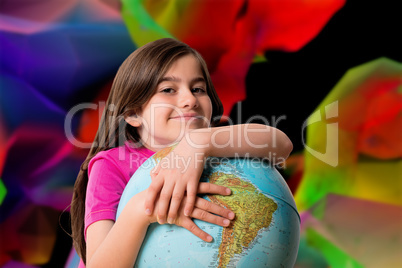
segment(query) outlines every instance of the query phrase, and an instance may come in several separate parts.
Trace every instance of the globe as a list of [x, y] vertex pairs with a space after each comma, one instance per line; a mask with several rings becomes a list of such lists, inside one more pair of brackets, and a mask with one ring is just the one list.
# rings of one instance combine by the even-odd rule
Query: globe
[[[232, 190], [232, 194], [228, 196], [214, 195], [205, 195], [203, 198], [232, 210], [237, 215], [229, 227], [223, 227], [195, 219], [194, 222], [203, 230], [213, 237], [213, 241], [208, 243], [195, 236], [184, 228], [174, 225], [153, 223], [149, 227], [138, 256], [134, 267], [286, 267], [293, 267], [296, 260], [299, 243], [300, 225], [300, 218], [291, 192], [286, 182], [277, 170], [266, 161], [260, 159], [240, 158], [223, 158], [209, 157], [206, 161], [204, 170], [200, 181], [213, 183], [226, 186]], [[158, 152], [145, 161], [132, 176], [123, 193], [118, 208], [117, 217], [132, 196], [148, 188], [151, 182], [150, 172], [160, 160], [170, 152], [171, 147]]]

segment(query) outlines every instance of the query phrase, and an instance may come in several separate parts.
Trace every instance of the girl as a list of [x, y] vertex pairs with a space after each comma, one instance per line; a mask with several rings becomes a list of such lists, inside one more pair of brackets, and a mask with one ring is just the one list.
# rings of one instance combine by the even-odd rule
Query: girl
[[[71, 211], [74, 245], [83, 262], [90, 266], [105, 266], [110, 267], [133, 266], [149, 224], [154, 222], [175, 224], [184, 227], [205, 241], [212, 241], [212, 237], [198, 228], [191, 219], [196, 218], [225, 227], [234, 219], [234, 213], [198, 197], [196, 193], [203, 193], [227, 195], [231, 193], [228, 188], [207, 183], [198, 183], [203, 169], [205, 158], [209, 156], [225, 157], [238, 156], [266, 157], [270, 154], [276, 153], [276, 159], [286, 159], [292, 148], [292, 144], [285, 134], [278, 130], [264, 125], [251, 124], [221, 127], [216, 127], [223, 113], [222, 105], [213, 86], [205, 63], [199, 53], [185, 44], [173, 39], [161, 39], [150, 43], [136, 50], [124, 61], [116, 75], [94, 142], [87, 158], [82, 165], [74, 189]], [[116, 221], [116, 211], [123, 190], [131, 176], [140, 165], [155, 152], [176, 143], [175, 148], [163, 159], [151, 174], [152, 182], [147, 190], [134, 196], [125, 207]]]

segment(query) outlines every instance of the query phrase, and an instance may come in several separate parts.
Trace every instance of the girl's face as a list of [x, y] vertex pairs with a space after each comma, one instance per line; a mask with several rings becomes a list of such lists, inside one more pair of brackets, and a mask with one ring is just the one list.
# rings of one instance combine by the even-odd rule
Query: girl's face
[[185, 133], [192, 129], [204, 128], [209, 126], [212, 114], [212, 104], [207, 92], [206, 83], [201, 70], [200, 64], [194, 56], [190, 55], [185, 55], [175, 61], [157, 86], [155, 93], [143, 107], [137, 117], [132, 117], [126, 121], [133, 126], [138, 128], [138, 132], [146, 147], [154, 151], [157, 151], [182, 139]]

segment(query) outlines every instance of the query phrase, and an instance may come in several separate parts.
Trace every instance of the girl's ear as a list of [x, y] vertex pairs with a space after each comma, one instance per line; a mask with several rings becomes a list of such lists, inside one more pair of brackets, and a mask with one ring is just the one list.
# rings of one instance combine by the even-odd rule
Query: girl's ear
[[133, 115], [126, 117], [125, 116], [125, 121], [130, 125], [134, 127], [140, 127], [142, 125], [141, 118], [137, 115], [133, 114], [135, 115]]

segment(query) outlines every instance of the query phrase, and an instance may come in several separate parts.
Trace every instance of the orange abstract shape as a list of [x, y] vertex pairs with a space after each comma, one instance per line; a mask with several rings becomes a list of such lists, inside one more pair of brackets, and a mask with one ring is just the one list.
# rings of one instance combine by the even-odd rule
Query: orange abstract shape
[[315, 37], [323, 28], [335, 13], [344, 6], [346, 0], [334, 0], [326, 1], [316, 0], [298, 1], [293, 0], [275, 1], [276, 0], [266, 1], [257, 0], [249, 2], [250, 11], [248, 19], [250, 24], [254, 24], [258, 38], [257, 41], [257, 50], [263, 52], [267, 50], [271, 50], [296, 51], [300, 49]]
[[332, 95], [336, 94], [339, 99], [339, 128], [350, 133], [356, 133], [354, 143], [357, 148], [353, 151], [357, 154], [364, 154], [374, 158], [387, 159], [399, 158], [402, 157], [402, 94], [401, 90], [402, 84], [402, 64], [383, 58], [379, 59], [349, 70], [333, 90]]
[[99, 126], [100, 119], [102, 115], [105, 105], [107, 99], [112, 85], [112, 81], [109, 81], [100, 91], [98, 95], [92, 102], [95, 109], [90, 109], [90, 108], [83, 110], [82, 116], [80, 120], [80, 124], [77, 137], [75, 138], [80, 142], [89, 144], [93, 142], [97, 131]]
[[298, 153], [292, 153], [286, 161], [284, 165], [284, 172], [287, 176], [288, 177], [286, 181], [289, 187], [292, 192], [292, 194], [296, 194], [295, 193], [303, 176], [304, 168], [304, 155], [301, 153], [296, 152]]
[[0, 265], [3, 265], [11, 259], [25, 263], [25, 264], [40, 265], [48, 263], [52, 254], [55, 243], [59, 216], [59, 212], [45, 206], [40, 207], [27, 202], [26, 200], [25, 204], [21, 204], [21, 209], [17, 210], [4, 221], [0, 225], [1, 248], [0, 253]]
[[122, 0], [122, 16], [135, 43], [140, 46], [159, 38], [168, 37], [174, 37], [188, 44], [200, 52], [206, 60], [216, 89], [223, 103], [225, 115], [229, 114], [233, 105], [237, 102], [245, 99], [245, 78], [248, 70], [255, 56], [263, 53], [268, 50], [297, 51], [317, 35], [332, 16], [337, 11], [344, 5], [345, 0], [317, 1], [311, 1], [288, 0], [284, 1], [270, 0], [265, 1], [257, 0], [243, 1], [239, 0], [227, 2], [228, 1], [193, 1], [189, 0], [183, 1], [176, 0], [160, 2], [156, 1]]

